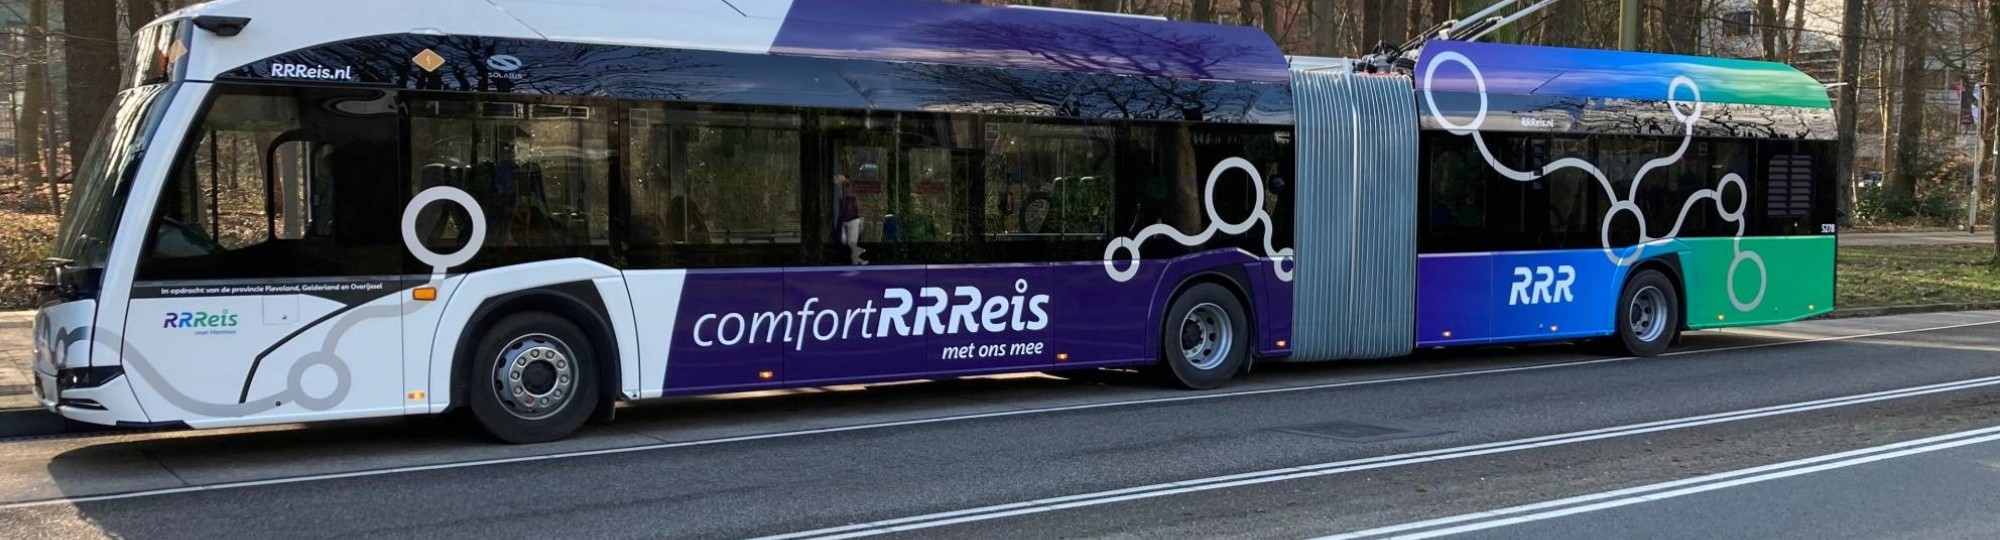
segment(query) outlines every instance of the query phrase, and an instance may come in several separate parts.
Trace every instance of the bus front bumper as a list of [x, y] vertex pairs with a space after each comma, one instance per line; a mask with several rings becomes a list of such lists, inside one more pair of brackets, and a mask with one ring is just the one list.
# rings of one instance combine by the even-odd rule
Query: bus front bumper
[[43, 408], [71, 420], [108, 426], [146, 424], [150, 421], [143, 413], [129, 385], [129, 378], [115, 368], [86, 368], [52, 373], [37, 368], [34, 389], [36, 399]]

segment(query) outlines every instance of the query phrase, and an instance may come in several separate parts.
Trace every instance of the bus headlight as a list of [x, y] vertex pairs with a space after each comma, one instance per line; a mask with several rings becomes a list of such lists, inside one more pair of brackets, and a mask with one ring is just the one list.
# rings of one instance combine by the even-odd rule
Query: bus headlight
[[108, 366], [106, 367], [92, 367], [69, 369], [61, 369], [56, 377], [58, 390], [65, 390], [91, 388], [98, 387], [124, 374], [121, 366]]

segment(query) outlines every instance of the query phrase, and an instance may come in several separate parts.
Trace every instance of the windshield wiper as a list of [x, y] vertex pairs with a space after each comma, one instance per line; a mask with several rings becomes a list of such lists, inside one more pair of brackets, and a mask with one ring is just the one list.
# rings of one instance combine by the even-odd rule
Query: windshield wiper
[[75, 261], [71, 259], [56, 257], [48, 257], [43, 259], [43, 263], [50, 268], [66, 268], [74, 265]]

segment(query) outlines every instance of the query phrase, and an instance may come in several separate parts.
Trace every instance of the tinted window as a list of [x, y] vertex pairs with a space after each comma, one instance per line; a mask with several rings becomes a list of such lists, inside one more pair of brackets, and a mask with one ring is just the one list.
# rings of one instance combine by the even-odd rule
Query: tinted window
[[[486, 246], [504, 255], [510, 247], [541, 249], [550, 256], [563, 249], [609, 246], [609, 188], [611, 155], [605, 106], [502, 99], [452, 99], [421, 99], [410, 104], [414, 187], [420, 190], [435, 186], [453, 186], [465, 190], [478, 200], [488, 228]], [[462, 245], [471, 230], [433, 206], [420, 221], [420, 230], [429, 232], [442, 245]]]
[[374, 275], [397, 274], [400, 254], [395, 218], [382, 216], [382, 208], [400, 209], [403, 196], [394, 180], [399, 161], [382, 157], [396, 155], [398, 122], [393, 96], [383, 92], [288, 89], [223, 89], [209, 106], [179, 159], [160, 199], [141, 279], [193, 279]]
[[793, 112], [692, 108], [635, 108], [627, 113], [631, 223], [631, 261], [640, 266], [712, 267], [796, 264], [797, 245], [803, 241], [801, 221], [801, 136], [799, 115]]
[[1015, 122], [989, 122], [986, 127], [987, 138], [985, 227], [989, 239], [1001, 241], [1029, 241], [1045, 239], [1080, 240], [1103, 240], [1112, 229], [1112, 199], [1117, 142], [1112, 127]]

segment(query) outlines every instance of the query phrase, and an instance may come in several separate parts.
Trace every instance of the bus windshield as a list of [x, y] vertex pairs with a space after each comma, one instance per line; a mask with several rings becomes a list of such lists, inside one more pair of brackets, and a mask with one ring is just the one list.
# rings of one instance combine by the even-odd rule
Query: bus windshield
[[98, 136], [76, 171], [70, 205], [60, 226], [54, 254], [57, 259], [77, 269], [101, 269], [105, 264], [111, 241], [129, 187], [124, 186], [143, 151], [148, 134], [152, 132], [156, 116], [152, 113], [167, 92], [168, 85], [157, 84], [129, 89], [119, 95], [113, 109], [97, 132]]

